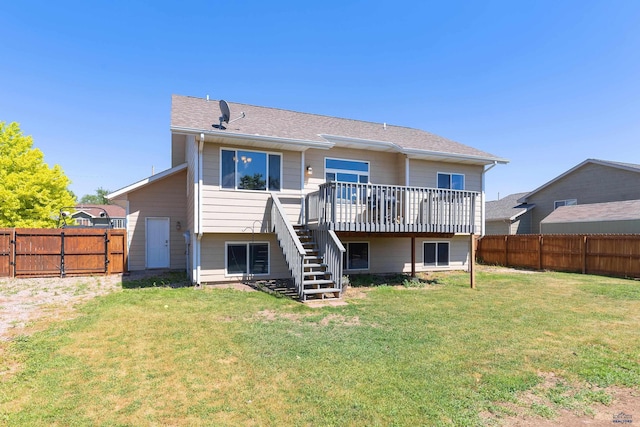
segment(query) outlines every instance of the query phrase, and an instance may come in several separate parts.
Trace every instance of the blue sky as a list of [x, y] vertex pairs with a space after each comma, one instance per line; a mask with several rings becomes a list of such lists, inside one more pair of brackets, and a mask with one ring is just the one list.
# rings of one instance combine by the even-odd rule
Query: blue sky
[[4, 2], [0, 19], [0, 121], [20, 123], [23, 133], [31, 135], [50, 165], [59, 164], [73, 182], [71, 188], [79, 197], [101, 187], [113, 191], [170, 166], [170, 100], [173, 93], [232, 101], [420, 128], [511, 160], [508, 165], [497, 166], [487, 173], [486, 191], [489, 200], [512, 193], [532, 190], [588, 158], [640, 163], [640, 2], [633, 0], [591, 1], [325, 1], [321, 2], [253, 1], [38, 2]]

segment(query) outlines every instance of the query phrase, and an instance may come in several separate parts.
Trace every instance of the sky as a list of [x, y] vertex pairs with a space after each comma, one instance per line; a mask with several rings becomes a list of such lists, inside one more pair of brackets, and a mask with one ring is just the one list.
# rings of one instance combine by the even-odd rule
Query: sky
[[636, 0], [406, 1], [215, 1], [3, 1], [0, 21], [0, 122], [18, 122], [24, 135], [31, 135], [49, 165], [59, 164], [72, 182], [70, 189], [80, 198], [100, 187], [114, 191], [170, 167], [170, 107], [172, 94], [202, 97], [419, 128], [510, 160], [508, 164], [494, 167], [485, 175], [487, 200], [533, 190], [589, 158], [640, 164], [640, 2]]

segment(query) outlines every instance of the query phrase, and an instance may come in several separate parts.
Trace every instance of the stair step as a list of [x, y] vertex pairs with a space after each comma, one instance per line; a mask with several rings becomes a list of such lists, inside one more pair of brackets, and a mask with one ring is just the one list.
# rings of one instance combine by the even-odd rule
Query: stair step
[[307, 264], [303, 264], [303, 267], [306, 268], [326, 268], [327, 266], [326, 264], [320, 263], [311, 263]]
[[303, 290], [304, 295], [305, 294], [310, 294], [327, 293], [340, 292], [340, 289], [336, 288], [321, 288], [319, 289], [307, 289]]
[[324, 276], [331, 275], [331, 272], [325, 271], [306, 271], [308, 272], [303, 272], [303, 276]]
[[320, 285], [335, 284], [333, 280], [327, 279], [316, 279], [314, 280], [303, 280], [303, 286]]

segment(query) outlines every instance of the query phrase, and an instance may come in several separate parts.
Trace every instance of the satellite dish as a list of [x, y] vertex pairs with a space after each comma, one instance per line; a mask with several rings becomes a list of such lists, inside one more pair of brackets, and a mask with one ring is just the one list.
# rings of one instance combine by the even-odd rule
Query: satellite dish
[[219, 100], [219, 106], [222, 114], [219, 118], [219, 125], [213, 124], [212, 127], [224, 130], [227, 128], [223, 126], [223, 122], [228, 124], [245, 117], [246, 115], [242, 111], [240, 117], [230, 121], [230, 109], [228, 103], [223, 100]]
[[220, 123], [224, 122], [229, 123], [230, 114], [230, 110], [227, 102], [223, 100], [219, 100], [219, 104], [222, 115], [219, 119], [220, 119]]

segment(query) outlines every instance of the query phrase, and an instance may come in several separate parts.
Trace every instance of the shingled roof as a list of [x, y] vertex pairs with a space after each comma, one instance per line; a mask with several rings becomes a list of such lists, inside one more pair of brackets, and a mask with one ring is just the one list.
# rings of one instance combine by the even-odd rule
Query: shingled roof
[[171, 127], [173, 132], [186, 131], [223, 135], [245, 135], [249, 137], [267, 137], [322, 144], [326, 144], [327, 148], [345, 141], [362, 144], [362, 148], [373, 147], [384, 147], [389, 151], [404, 152], [408, 154], [430, 153], [435, 154], [448, 154], [472, 161], [478, 164], [506, 163], [507, 160], [474, 148], [419, 129], [300, 112], [229, 102], [232, 120], [244, 113], [245, 117], [225, 125], [226, 129], [216, 129], [220, 114], [219, 101], [177, 95], [173, 95], [172, 100]]
[[640, 219], [640, 200], [629, 200], [622, 201], [565, 206], [559, 207], [541, 221], [541, 223], [568, 223], [585, 222], [608, 221], [635, 220]]
[[534, 204], [519, 203], [517, 200], [529, 193], [524, 192], [522, 193], [517, 193], [509, 195], [499, 200], [486, 202], [485, 205], [485, 221], [500, 220], [513, 220], [534, 207]]

